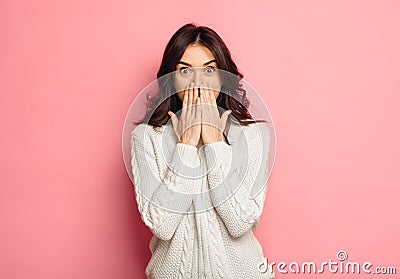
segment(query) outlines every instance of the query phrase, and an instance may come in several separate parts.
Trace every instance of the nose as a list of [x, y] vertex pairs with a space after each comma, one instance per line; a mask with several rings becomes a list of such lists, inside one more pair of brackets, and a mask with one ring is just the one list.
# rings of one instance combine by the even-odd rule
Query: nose
[[196, 83], [200, 84], [201, 82], [202, 73], [201, 72], [201, 68], [195, 68], [194, 71], [194, 81], [195, 85]]

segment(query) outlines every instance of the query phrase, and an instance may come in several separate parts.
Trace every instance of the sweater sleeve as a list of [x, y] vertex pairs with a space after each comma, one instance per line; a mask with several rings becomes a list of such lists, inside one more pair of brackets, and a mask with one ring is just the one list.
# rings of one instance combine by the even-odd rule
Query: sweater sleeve
[[[252, 227], [254, 231], [258, 225], [263, 208], [267, 190], [267, 167], [270, 139], [270, 132], [267, 126], [252, 123], [250, 127], [243, 128], [245, 136], [243, 135], [236, 146], [228, 144], [222, 141], [205, 145], [205, 149], [207, 168], [207, 176], [210, 189], [210, 197], [217, 212], [223, 221], [229, 233], [234, 237], [239, 237]], [[251, 195], [252, 189], [258, 190], [253, 198]]]
[[[170, 240], [179, 224], [191, 206], [192, 202], [192, 195], [197, 191], [199, 186], [192, 177], [196, 175], [197, 171], [197, 167], [200, 163], [196, 147], [181, 143], [177, 143], [174, 150], [166, 172], [162, 174], [159, 170], [156, 160], [156, 153], [151, 139], [146, 130], [149, 127], [143, 126], [137, 126], [135, 130], [131, 132], [131, 160], [137, 204], [142, 219], [155, 236], [163, 240]], [[184, 170], [185, 175], [179, 174], [182, 170]]]

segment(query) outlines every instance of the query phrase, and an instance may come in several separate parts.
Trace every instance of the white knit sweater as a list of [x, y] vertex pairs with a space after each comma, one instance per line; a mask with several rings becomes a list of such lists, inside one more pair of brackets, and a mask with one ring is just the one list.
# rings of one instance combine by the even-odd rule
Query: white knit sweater
[[229, 122], [227, 126], [229, 145], [223, 141], [204, 145], [201, 141], [197, 147], [178, 142], [171, 121], [154, 131], [151, 125], [140, 124], [131, 133], [131, 160], [136, 200], [142, 220], [150, 229], [154, 235], [149, 244], [152, 256], [145, 270], [146, 277], [155, 279], [168, 278], [227, 278], [231, 279], [274, 278], [274, 274], [269, 267], [267, 272], [259, 271], [259, 263], [265, 261], [262, 247], [252, 232], [257, 228], [264, 205], [267, 189], [267, 160], [269, 151], [270, 135], [269, 128], [261, 122], [242, 126]]

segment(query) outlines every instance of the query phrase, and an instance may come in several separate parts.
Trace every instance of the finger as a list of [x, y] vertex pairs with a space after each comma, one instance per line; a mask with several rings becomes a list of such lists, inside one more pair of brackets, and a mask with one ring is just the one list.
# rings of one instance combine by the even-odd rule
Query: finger
[[[209, 89], [205, 89], [205, 98], [207, 106], [207, 112], [208, 112], [210, 116], [214, 116], [215, 117], [216, 115], [214, 109], [215, 111], [215, 109], [212, 102]], [[219, 117], [219, 114], [218, 115]]]
[[177, 123], [178, 125], [178, 120], [177, 116], [173, 113], [174, 112], [168, 111], [169, 116], [170, 114], [172, 124], [175, 132], [178, 138], [180, 138], [180, 134], [179, 136], [177, 125], [178, 127]]
[[214, 125], [215, 121], [216, 123], [215, 115], [213, 112], [213, 108], [210, 101], [209, 93], [207, 89], [205, 89], [204, 92], [205, 103], [204, 106], [205, 109], [204, 109], [206, 116], [206, 123], [209, 125]]
[[204, 109], [207, 110], [209, 109], [208, 93], [208, 92], [205, 88], [204, 88], [202, 92], [202, 94], [204, 105]]
[[204, 84], [202, 83], [199, 90], [199, 109], [201, 117], [201, 119], [206, 116], [205, 105], [205, 93]]
[[205, 106], [205, 102], [204, 89], [202, 89], [200, 90], [199, 105], [199, 109], [201, 112], [201, 122], [203, 122], [206, 115]]
[[192, 121], [193, 122], [195, 117], [196, 111], [196, 100], [198, 93], [197, 94], [199, 87], [198, 89], [198, 84], [196, 83], [193, 88], [192, 95], [192, 105], [190, 113], [191, 113]]
[[207, 104], [206, 95], [206, 91], [204, 87], [203, 86], [200, 90], [200, 98], [202, 105], [202, 109], [206, 109], [206, 102]]
[[195, 101], [199, 94], [200, 89], [200, 85], [197, 81], [194, 92], [193, 93], [193, 100], [195, 104]]
[[194, 98], [199, 97], [199, 93], [202, 89], [202, 83], [201, 85], [198, 81], [196, 84], [196, 89], [194, 93]]
[[208, 102], [208, 92], [207, 88], [204, 88], [203, 93], [204, 91], [204, 97], [206, 102]]
[[204, 89], [204, 85], [202, 82], [200, 85], [199, 91], [199, 95], [197, 96], [201, 97], [202, 94], [203, 96]]
[[213, 109], [213, 112], [216, 118], [220, 119], [220, 115], [218, 109], [218, 107], [214, 93], [214, 91], [211, 86], [211, 85], [208, 86], [209, 90], [209, 99], [211, 104], [212, 104], [211, 108]]
[[196, 102], [198, 95], [198, 94], [200, 87], [199, 88], [199, 83], [197, 82], [194, 87], [193, 94], [193, 105], [194, 105], [192, 113], [193, 113], [194, 116], [195, 114], [195, 108]]
[[168, 111], [169, 116], [170, 114], [171, 120], [173, 125], [177, 124], [178, 120], [177, 116], [172, 112], [170, 111]]
[[215, 105], [216, 107], [217, 105], [215, 96], [215, 92], [214, 89], [210, 86], [212, 85], [208, 85], [208, 88], [209, 90], [211, 103]]
[[228, 110], [224, 112], [221, 117], [222, 126], [221, 127], [222, 131], [224, 131], [226, 126], [227, 120], [229, 116], [229, 115], [232, 111], [230, 110]]
[[203, 101], [205, 101], [205, 91], [206, 91], [204, 86], [201, 86], [200, 91], [200, 96]]
[[203, 103], [204, 101], [204, 87], [202, 86], [200, 86], [199, 93], [200, 102]]
[[[207, 84], [206, 88], [208, 99], [208, 101], [209, 103], [214, 105], [213, 98], [213, 93], [211, 89], [210, 85]], [[216, 106], [216, 103], [215, 104]]]
[[184, 89], [184, 94], [182, 108], [185, 108], [187, 106], [188, 102], [188, 90], [189, 86], [186, 86], [185, 91]]
[[207, 92], [208, 102], [209, 111], [210, 119], [210, 124], [219, 129], [221, 129], [221, 121], [220, 116], [216, 102], [212, 91], [210, 85], [208, 85], [207, 88], [208, 88]]
[[[184, 91], [184, 94], [182, 102], [182, 108], [180, 118], [181, 120], [185, 118], [186, 117], [186, 113], [188, 104], [188, 94], [189, 86], [187, 85]], [[181, 125], [183, 124], [181, 123], [180, 123]]]
[[193, 89], [194, 91], [193, 86], [193, 81], [190, 85], [188, 95], [188, 106], [192, 105]]
[[201, 107], [201, 102], [200, 97], [196, 97], [196, 105], [195, 114], [196, 124], [200, 124], [201, 120], [201, 116], [202, 112]]

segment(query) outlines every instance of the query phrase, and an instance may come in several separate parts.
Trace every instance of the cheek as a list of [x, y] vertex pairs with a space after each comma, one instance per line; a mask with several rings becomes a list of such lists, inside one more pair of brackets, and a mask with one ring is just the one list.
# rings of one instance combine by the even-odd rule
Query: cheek
[[208, 79], [207, 78], [206, 83], [210, 85], [209, 86], [215, 90], [220, 91], [221, 89], [222, 84], [221, 81], [219, 77], [212, 77]]
[[189, 83], [185, 80], [177, 78], [174, 78], [174, 84], [176, 92], [179, 92], [184, 90], [188, 84]]

